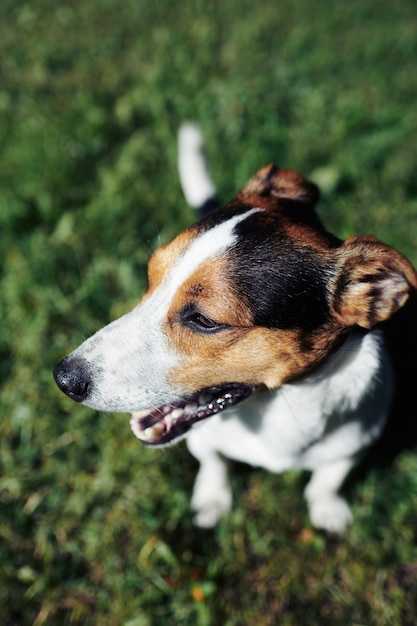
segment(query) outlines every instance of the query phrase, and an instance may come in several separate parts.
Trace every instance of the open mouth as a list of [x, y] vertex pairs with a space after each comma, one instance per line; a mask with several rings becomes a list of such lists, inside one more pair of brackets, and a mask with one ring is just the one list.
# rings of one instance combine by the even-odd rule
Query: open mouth
[[145, 444], [162, 446], [171, 443], [185, 435], [194, 424], [239, 403], [249, 397], [255, 390], [254, 386], [238, 383], [230, 383], [222, 385], [205, 388], [196, 393], [155, 409], [132, 413], [130, 422], [133, 433]]

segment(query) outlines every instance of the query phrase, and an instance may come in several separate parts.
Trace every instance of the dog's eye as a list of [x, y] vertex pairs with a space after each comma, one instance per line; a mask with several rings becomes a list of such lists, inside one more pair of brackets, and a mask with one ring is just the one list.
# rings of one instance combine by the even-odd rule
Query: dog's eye
[[200, 327], [206, 330], [211, 330], [217, 327], [218, 325], [212, 320], [208, 318], [201, 314], [195, 314], [193, 320], [194, 323]]
[[198, 332], [209, 333], [214, 333], [229, 327], [227, 324], [218, 323], [197, 311], [185, 311], [182, 315], [182, 322], [190, 328]]

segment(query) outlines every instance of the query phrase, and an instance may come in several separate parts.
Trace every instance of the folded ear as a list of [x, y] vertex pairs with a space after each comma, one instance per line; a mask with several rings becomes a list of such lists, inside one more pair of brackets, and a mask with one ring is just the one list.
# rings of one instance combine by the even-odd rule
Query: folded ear
[[319, 191], [316, 186], [305, 179], [301, 174], [294, 170], [286, 169], [280, 169], [272, 163], [257, 172], [249, 181], [246, 186], [238, 195], [247, 196], [257, 195], [260, 196], [270, 196], [278, 198], [294, 200], [311, 204], [316, 204], [319, 199]]
[[387, 319], [406, 303], [412, 291], [417, 290], [417, 273], [409, 261], [400, 253], [371, 236], [350, 237], [337, 251], [337, 276], [333, 293], [333, 311], [336, 318], [346, 327], [356, 325], [368, 329]]

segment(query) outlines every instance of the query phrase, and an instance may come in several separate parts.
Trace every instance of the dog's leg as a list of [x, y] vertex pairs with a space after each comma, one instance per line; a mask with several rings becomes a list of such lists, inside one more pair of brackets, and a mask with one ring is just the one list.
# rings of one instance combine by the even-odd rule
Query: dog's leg
[[195, 481], [191, 503], [191, 508], [195, 512], [194, 521], [195, 525], [204, 528], [213, 528], [219, 521], [219, 520], [230, 512], [232, 505], [232, 495], [228, 478], [228, 469], [226, 460], [219, 455], [214, 449], [207, 447], [204, 441], [199, 438], [190, 436], [187, 441], [187, 445], [190, 451], [197, 459], [200, 463], [200, 467]]
[[308, 505], [311, 520], [314, 526], [331, 532], [342, 533], [352, 521], [352, 514], [349, 506], [346, 501], [338, 492], [351, 469], [355, 466], [356, 462], [353, 458], [345, 458], [325, 465], [319, 468], [314, 471], [308, 484], [305, 491], [305, 495]]
[[232, 496], [228, 480], [227, 469], [226, 463], [219, 455], [214, 455], [209, 459], [207, 458], [200, 468], [195, 481], [191, 503], [191, 507], [195, 513], [194, 520], [195, 525], [204, 528], [212, 528], [226, 515], [230, 512], [232, 504]]

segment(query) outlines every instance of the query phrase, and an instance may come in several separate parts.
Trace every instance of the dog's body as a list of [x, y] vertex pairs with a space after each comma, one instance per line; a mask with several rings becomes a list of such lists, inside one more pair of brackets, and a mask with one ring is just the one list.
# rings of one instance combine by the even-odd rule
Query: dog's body
[[[192, 501], [198, 526], [211, 527], [232, 507], [224, 456], [278, 472], [292, 468], [304, 468], [314, 472], [305, 492], [314, 525], [340, 533], [352, 519], [349, 507], [338, 491], [365, 448], [379, 436], [386, 420], [393, 395], [393, 373], [379, 324], [393, 315], [417, 289], [417, 274], [408, 261], [399, 253], [372, 237], [352, 237], [343, 243], [325, 231], [314, 212], [318, 191], [298, 173], [270, 166], [261, 170], [229, 204], [215, 211], [155, 252], [149, 263], [148, 291], [134, 311], [99, 331], [56, 367], [54, 376], [61, 389], [75, 400], [101, 410], [132, 412], [132, 431], [147, 445], [163, 446], [187, 436], [187, 445], [200, 464]], [[200, 152], [201, 137], [194, 127], [185, 127], [180, 136], [180, 174], [188, 201], [206, 211], [212, 205], [215, 192]]]
[[297, 468], [313, 470], [312, 478], [305, 492], [309, 505], [311, 519], [315, 526], [338, 532], [343, 530], [351, 519], [350, 509], [338, 493], [347, 475], [358, 460], [358, 456], [380, 433], [386, 419], [392, 392], [392, 373], [381, 335], [377, 333], [362, 334], [358, 333], [347, 340], [345, 346], [329, 359], [327, 363], [305, 380], [286, 385], [281, 391], [265, 391], [250, 398], [238, 408], [212, 417], [201, 429], [192, 430], [187, 440], [189, 449], [201, 464], [194, 491], [192, 503], [197, 525], [205, 527], [215, 525], [220, 517], [231, 509], [231, 497], [223, 457], [241, 461], [276, 472]]

